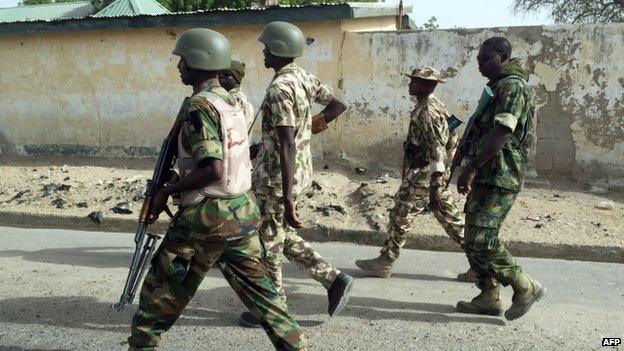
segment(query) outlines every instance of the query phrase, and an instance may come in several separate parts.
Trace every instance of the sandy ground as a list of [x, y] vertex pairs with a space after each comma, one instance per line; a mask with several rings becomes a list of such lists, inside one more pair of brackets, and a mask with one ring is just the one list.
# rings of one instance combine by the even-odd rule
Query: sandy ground
[[[0, 211], [56, 214], [86, 218], [92, 211], [101, 211], [104, 219], [115, 217], [136, 217], [141, 205], [146, 181], [152, 174], [153, 160], [125, 160], [50, 158], [2, 158], [0, 162]], [[520, 195], [502, 230], [502, 238], [549, 243], [567, 243], [585, 245], [624, 246], [624, 193], [611, 191], [604, 194], [592, 193], [579, 184], [551, 179], [532, 181]], [[332, 164], [320, 164], [316, 169], [314, 186], [300, 198], [300, 214], [308, 226], [323, 226], [329, 228], [383, 231], [386, 227], [388, 214], [393, 204], [393, 197], [400, 183], [395, 174], [389, 174], [379, 170], [367, 170], [360, 175], [354, 169]], [[413, 233], [431, 235], [445, 235], [432, 215], [426, 213], [413, 221]], [[118, 205], [132, 213], [115, 213], [112, 209]], [[464, 197], [455, 194], [460, 206], [464, 204]]]

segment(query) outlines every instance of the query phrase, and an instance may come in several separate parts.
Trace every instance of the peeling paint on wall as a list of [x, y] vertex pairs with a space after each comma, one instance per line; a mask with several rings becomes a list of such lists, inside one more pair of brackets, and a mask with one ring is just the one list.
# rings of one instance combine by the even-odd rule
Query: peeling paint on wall
[[[475, 58], [480, 44], [490, 36], [506, 36], [512, 43], [515, 56], [521, 59], [531, 74], [530, 81], [538, 96], [538, 150], [534, 165], [539, 173], [568, 175], [584, 181], [600, 180], [610, 186], [624, 186], [624, 64], [624, 24], [436, 30], [432, 31], [362, 32], [393, 27], [391, 18], [359, 23], [355, 20], [299, 23], [305, 34], [317, 39], [297, 62], [343, 95], [349, 107], [327, 132], [315, 137], [313, 148], [315, 155], [341, 157], [361, 164], [400, 166], [401, 147], [414, 103], [407, 91], [408, 79], [402, 74], [425, 65], [438, 68], [449, 81], [437, 87], [436, 94], [452, 113], [465, 119], [470, 115], [486, 81], [478, 72]], [[191, 91], [180, 84], [176, 66], [177, 58], [170, 54], [176, 38], [187, 28], [159, 28], [4, 36], [0, 54], [0, 86], [11, 88], [0, 91], [0, 141], [3, 152], [67, 152], [80, 149], [82, 153], [104, 156], [149, 156], [160, 144], [183, 98]], [[262, 25], [217, 27], [232, 41], [233, 57], [246, 61], [247, 73], [243, 86], [255, 106], [259, 106], [273, 72], [263, 67], [262, 46], [256, 39]]]

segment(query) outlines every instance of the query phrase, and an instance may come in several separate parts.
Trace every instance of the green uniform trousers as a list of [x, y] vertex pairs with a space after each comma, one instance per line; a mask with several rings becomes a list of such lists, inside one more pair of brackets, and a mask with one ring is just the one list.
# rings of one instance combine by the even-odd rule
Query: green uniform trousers
[[479, 280], [478, 286], [482, 288], [486, 286], [488, 280], [495, 285], [497, 280], [504, 286], [509, 285], [522, 270], [512, 255], [500, 241], [498, 235], [502, 224], [510, 210], [517, 196], [517, 192], [494, 186], [481, 184], [473, 184], [473, 188], [467, 199], [465, 206], [466, 221], [465, 232], [465, 244], [464, 248], [471, 264], [471, 268], [475, 271]]
[[[151, 267], [146, 276], [140, 294], [139, 308], [132, 321], [132, 335], [128, 338], [129, 345], [141, 350], [151, 350], [158, 346], [161, 334], [170, 329], [191, 299], [211, 266], [216, 262], [223, 275], [242, 301], [259, 321], [277, 350], [299, 350], [307, 346], [303, 331], [289, 313], [285, 303], [278, 293], [272, 281], [267, 275], [263, 259], [264, 250], [255, 231], [238, 238], [231, 235], [225, 240], [223, 236], [206, 234], [211, 230], [198, 230], [198, 223], [211, 216], [199, 215], [196, 210], [187, 208], [176, 215], [159, 249], [153, 258]], [[234, 227], [233, 223], [222, 220], [214, 228]], [[252, 228], [257, 227], [258, 214], [257, 207], [253, 202], [249, 202], [256, 213]], [[241, 213], [251, 212], [241, 206]], [[239, 233], [248, 233], [248, 228]]]

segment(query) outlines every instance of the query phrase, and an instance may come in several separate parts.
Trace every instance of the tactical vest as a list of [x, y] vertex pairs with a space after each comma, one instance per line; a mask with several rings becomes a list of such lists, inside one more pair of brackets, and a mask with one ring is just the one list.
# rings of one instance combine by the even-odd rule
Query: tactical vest
[[[223, 151], [223, 174], [222, 178], [209, 184], [205, 188], [180, 193], [180, 206], [190, 206], [201, 202], [205, 197], [220, 198], [235, 198], [247, 192], [251, 187], [251, 165], [245, 115], [241, 107], [237, 104], [233, 106], [229, 104], [213, 92], [204, 91], [197, 94], [206, 98], [219, 112]], [[191, 173], [196, 167], [193, 156], [184, 149], [182, 141], [182, 133], [178, 138], [178, 165], [180, 176], [184, 177]]]

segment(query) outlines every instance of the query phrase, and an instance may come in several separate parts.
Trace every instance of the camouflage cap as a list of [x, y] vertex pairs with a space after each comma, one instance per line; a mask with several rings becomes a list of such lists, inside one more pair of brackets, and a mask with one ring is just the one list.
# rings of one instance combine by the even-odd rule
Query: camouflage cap
[[230, 71], [232, 75], [240, 85], [242, 82], [243, 77], [244, 79], [246, 66], [243, 62], [235, 60], [231, 60], [231, 66]]
[[445, 83], [445, 81], [443, 80], [439, 71], [431, 67], [425, 67], [418, 69], [414, 69], [411, 74], [407, 74], [407, 72], [405, 75], [411, 78], [420, 78], [426, 80], [431, 80], [436, 81], [441, 83]]

